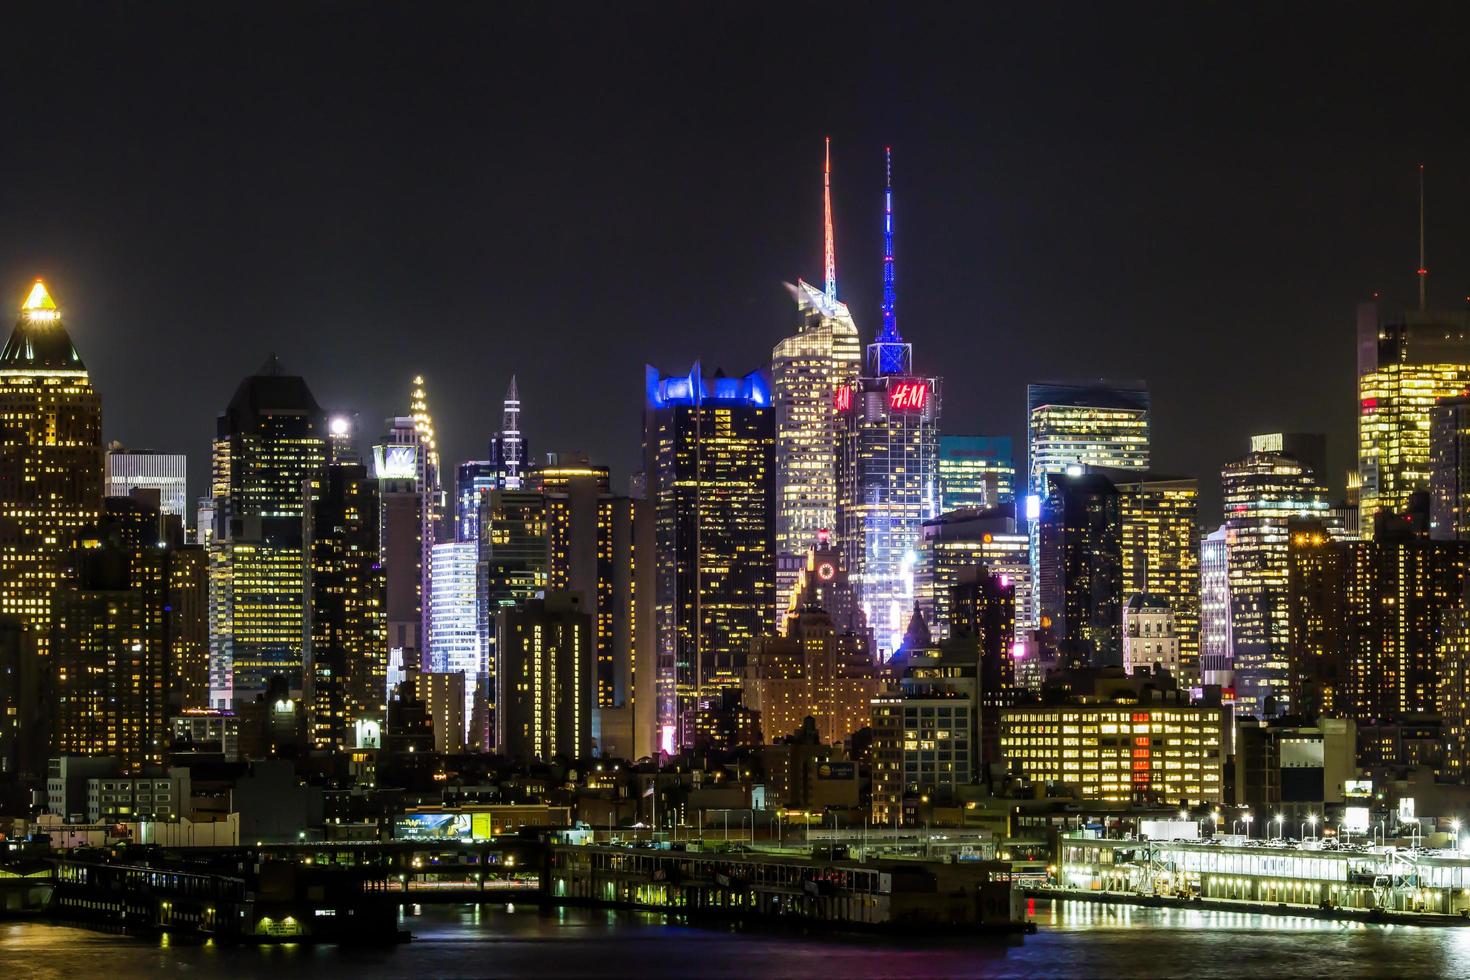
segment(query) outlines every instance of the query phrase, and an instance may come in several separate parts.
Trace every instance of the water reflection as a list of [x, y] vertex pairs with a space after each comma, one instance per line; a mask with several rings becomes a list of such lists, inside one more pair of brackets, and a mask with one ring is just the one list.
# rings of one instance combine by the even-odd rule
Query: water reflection
[[1034, 977], [1039, 976], [1221, 977], [1272, 976], [1373, 976], [1389, 966], [1400, 976], [1470, 976], [1470, 928], [1427, 929], [1188, 909], [1158, 909], [1067, 902], [1035, 906], [1040, 931], [1017, 947], [977, 941], [905, 942], [689, 927], [656, 914], [496, 905], [416, 906], [402, 908], [400, 922], [416, 936], [406, 947], [351, 950], [309, 946], [221, 947], [171, 935], [166, 944], [51, 925], [0, 923], [4, 975], [48, 980], [95, 974], [121, 977], [156, 973], [287, 978], [344, 974], [362, 978], [453, 975], [641, 977], [645, 978], [815, 976], [823, 977], [934, 976]]

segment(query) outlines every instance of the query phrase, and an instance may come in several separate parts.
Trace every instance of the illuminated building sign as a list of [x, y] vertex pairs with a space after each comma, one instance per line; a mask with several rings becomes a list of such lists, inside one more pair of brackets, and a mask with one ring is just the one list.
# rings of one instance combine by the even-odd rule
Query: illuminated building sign
[[834, 395], [834, 403], [836, 411], [841, 412], [846, 412], [850, 410], [852, 406], [853, 389], [850, 386], [844, 385], [836, 388]]
[[921, 381], [904, 381], [894, 384], [889, 390], [889, 405], [892, 410], [916, 410], [923, 409], [926, 405], [929, 392], [927, 384]]
[[411, 445], [374, 446], [375, 475], [380, 479], [415, 479], [417, 475], [417, 455], [418, 447]]
[[471, 813], [410, 813], [399, 817], [395, 823], [395, 838], [414, 840], [460, 840], [472, 838]]

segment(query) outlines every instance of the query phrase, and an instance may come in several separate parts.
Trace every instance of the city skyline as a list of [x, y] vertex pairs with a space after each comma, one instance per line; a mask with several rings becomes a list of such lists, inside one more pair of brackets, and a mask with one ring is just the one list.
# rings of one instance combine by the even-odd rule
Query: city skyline
[[[1171, 95], [1152, 95], [1125, 56], [1157, 39], [1073, 12], [1042, 20], [1068, 69], [1053, 80], [1002, 53], [982, 69], [950, 47], [1028, 27], [1026, 20], [978, 12], [946, 40], [915, 17], [833, 23], [858, 84], [834, 93], [804, 72], [758, 73], [745, 58], [698, 69], [686, 95], [664, 85], [687, 60], [639, 67], [613, 85], [631, 115], [610, 127], [579, 100], [580, 82], [607, 64], [593, 44], [599, 18], [568, 24], [564, 52], [530, 47], [437, 69], [491, 106], [502, 75], [543, 54], [543, 68], [595, 55], [524, 107], [499, 107], [503, 143], [464, 121], [470, 102], [436, 102], [412, 87], [388, 103], [425, 121], [420, 147], [383, 149], [387, 131], [363, 115], [386, 85], [364, 51], [333, 53], [345, 82], [292, 103], [290, 80], [307, 78], [327, 22], [306, 15], [277, 66], [281, 89], [246, 89], [260, 68], [245, 52], [264, 24], [247, 22], [205, 62], [169, 33], [196, 26], [102, 19], [72, 29], [27, 117], [48, 121], [26, 133], [51, 166], [6, 161], [0, 217], [28, 233], [0, 248], [0, 266], [17, 289], [41, 275], [58, 291], [108, 405], [105, 438], [189, 456], [198, 497], [212, 416], [244, 369], [272, 351], [315, 386], [323, 405], [355, 410], [365, 433], [375, 432], [414, 372], [431, 384], [445, 464], [484, 457], [507, 379], [521, 377], [526, 431], [536, 451], [581, 449], [610, 466], [620, 488], [637, 463], [637, 369], [648, 360], [741, 368], [790, 333], [793, 322], [782, 280], [822, 275], [820, 156], [823, 136], [833, 136], [835, 232], [843, 294], [867, 343], [880, 321], [882, 147], [897, 153], [906, 332], [956, 358], [1004, 366], [996, 382], [947, 392], [949, 429], [1021, 437], [1024, 381], [1099, 375], [1148, 378], [1160, 409], [1154, 451], [1161, 469], [1202, 476], [1202, 515], [1215, 513], [1214, 474], [1252, 431], [1326, 431], [1335, 491], [1353, 458], [1351, 359], [1354, 305], [1375, 291], [1414, 305], [1417, 164], [1427, 164], [1430, 305], [1457, 302], [1470, 254], [1451, 232], [1470, 207], [1466, 152], [1430, 41], [1413, 71], [1390, 71], [1405, 55], [1386, 44], [1370, 87], [1345, 76], [1355, 50], [1274, 58], [1294, 21], [1221, 15], [1197, 57], [1213, 65], [1245, 38], [1264, 47], [1249, 120], [1228, 99], [1230, 84], [1191, 70]], [[614, 35], [640, 51], [686, 29], [695, 48], [720, 30], [764, 44], [755, 21], [674, 15], [667, 25], [632, 17]], [[118, 104], [81, 98], [82, 88], [116, 60], [109, 30], [162, 60], [157, 73], [119, 79]], [[548, 323], [570, 330], [585, 354], [563, 364], [537, 343]], [[164, 377], [187, 368], [194, 377], [167, 414], [152, 410]], [[1229, 380], [1208, 366], [1251, 349], [1273, 353]], [[76, 159], [103, 177], [62, 195], [57, 182], [78, 176]], [[204, 105], [240, 109], [237, 127], [221, 131]], [[530, 26], [511, 19], [502, 36], [524, 41]], [[392, 13], [375, 12], [360, 24], [400, 26]], [[6, 72], [41, 68], [25, 50]], [[941, 49], [920, 72], [920, 41]], [[192, 71], [198, 84], [177, 87], [170, 72]], [[811, 114], [766, 110], [765, 106], [813, 105]], [[689, 331], [685, 309], [701, 309], [701, 329]], [[420, 66], [407, 54], [388, 81]], [[719, 68], [745, 84], [714, 87]]]

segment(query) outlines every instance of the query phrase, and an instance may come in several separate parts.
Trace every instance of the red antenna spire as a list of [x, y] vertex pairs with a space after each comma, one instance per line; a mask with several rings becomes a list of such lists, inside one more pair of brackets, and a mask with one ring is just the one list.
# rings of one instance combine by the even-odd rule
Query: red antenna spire
[[830, 185], [830, 136], [825, 138], [824, 187], [824, 215], [825, 275], [824, 294], [830, 304], [836, 301], [836, 286], [835, 253]]
[[1419, 266], [1417, 271], [1419, 282], [1419, 308], [1422, 313], [1427, 307], [1427, 277], [1428, 273], [1425, 250], [1425, 204], [1424, 165], [1420, 164], [1419, 168]]

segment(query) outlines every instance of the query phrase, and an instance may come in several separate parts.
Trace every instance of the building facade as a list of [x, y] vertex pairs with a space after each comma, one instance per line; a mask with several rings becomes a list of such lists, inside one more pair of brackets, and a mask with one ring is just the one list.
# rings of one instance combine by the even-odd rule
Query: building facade
[[[837, 500], [834, 483], [841, 428], [836, 402], [837, 392], [854, 384], [861, 371], [862, 349], [858, 331], [847, 306], [837, 298], [830, 184], [830, 145], [824, 168], [824, 224], [827, 277], [822, 291], [800, 280], [789, 288], [800, 318], [796, 333], [780, 341], [773, 350], [771, 364], [771, 393], [775, 418], [776, 554], [790, 558], [793, 571], [800, 568], [800, 558], [816, 543], [818, 534], [835, 529]], [[778, 608], [786, 607], [795, 575], [782, 582], [777, 599]]]
[[1226, 709], [1182, 704], [1152, 705], [1073, 704], [1069, 705], [1016, 707], [1002, 712], [1001, 729], [1002, 752], [1014, 771], [1036, 784], [1053, 783], [1075, 787], [1084, 801], [1224, 803], [1224, 770], [1229, 749]]
[[655, 575], [655, 623], [660, 741], [665, 748], [683, 744], [684, 715], [707, 690], [740, 686], [750, 644], [775, 622], [774, 541], [774, 418], [768, 386], [758, 371], [741, 377], [704, 377], [697, 363], [687, 376], [662, 376], [655, 368], [647, 368], [644, 436], [645, 474], [654, 511], [657, 563]]
[[1007, 436], [957, 435], [940, 434], [939, 439], [938, 472], [940, 491], [940, 513], [961, 510], [986, 509], [1015, 503], [1015, 469], [1012, 440]]
[[303, 530], [307, 511], [319, 494], [327, 453], [326, 419], [302, 377], [287, 374], [273, 354], [258, 373], [244, 379], [218, 422], [212, 457], [212, 494], [215, 499], [215, 533], [211, 546], [211, 699], [215, 708], [248, 702], [263, 694], [273, 677], [282, 677], [292, 691], [302, 691], [307, 557]]
[[103, 509], [103, 453], [101, 437], [101, 403], [57, 307], [41, 280], [37, 280], [24, 302], [12, 334], [0, 353], [0, 615], [15, 616], [35, 633], [36, 655], [45, 659], [49, 648], [53, 597], [76, 536], [97, 524]]
[[543, 599], [529, 599], [513, 607], [501, 608], [496, 615], [496, 748], [499, 753], [520, 760], [551, 761], [560, 758], [581, 759], [590, 756], [592, 748], [592, 622], [578, 595], [552, 592]]
[[107, 451], [105, 459], [106, 471], [105, 492], [108, 497], [127, 497], [133, 489], [158, 490], [162, 513], [176, 516], [183, 524], [188, 521], [187, 458], [184, 454], [166, 454], [144, 449], [131, 450], [114, 443]]
[[357, 723], [386, 721], [388, 649], [385, 580], [381, 556], [379, 483], [362, 464], [344, 463], [329, 466], [321, 495], [309, 511], [309, 603], [307, 609], [310, 682], [306, 697], [309, 735], [313, 747], [339, 749], [353, 746]]
[[1462, 395], [1470, 386], [1470, 317], [1464, 312], [1415, 311], [1394, 312], [1377, 302], [1361, 304], [1358, 311], [1358, 459], [1360, 526], [1369, 531], [1378, 512], [1398, 513], [1407, 509], [1410, 494], [1430, 489], [1430, 419], [1437, 400]]
[[951, 511], [923, 524], [918, 548], [914, 579], [915, 603], [935, 639], [943, 639], [950, 634], [952, 615], [952, 593], [964, 570], [980, 566], [1002, 576], [1014, 587], [1017, 630], [1026, 631], [1032, 628], [1028, 617], [1033, 607], [1029, 535], [1017, 531], [1012, 505], [1003, 505], [987, 511]]
[[1224, 467], [1222, 474], [1230, 598], [1230, 625], [1237, 714], [1270, 717], [1289, 711], [1290, 657], [1288, 526], [1292, 518], [1323, 518], [1329, 506], [1315, 469], [1300, 457], [1311, 457], [1319, 441], [1308, 441], [1300, 452], [1295, 441], [1274, 434], [1253, 437], [1251, 454]]

